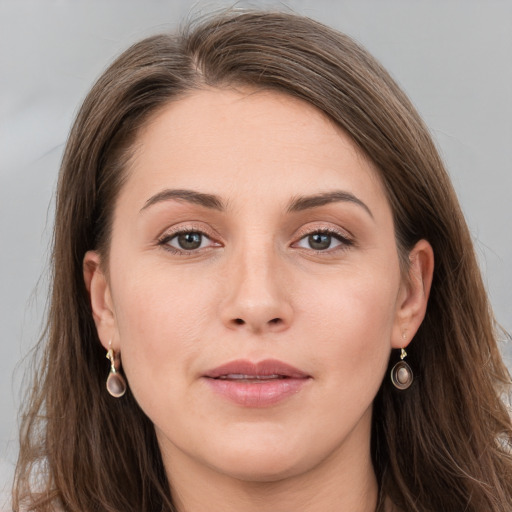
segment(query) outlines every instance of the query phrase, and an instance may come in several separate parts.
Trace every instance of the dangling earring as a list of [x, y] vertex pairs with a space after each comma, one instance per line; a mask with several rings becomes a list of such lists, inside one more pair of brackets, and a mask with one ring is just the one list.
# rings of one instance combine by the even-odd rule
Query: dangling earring
[[113, 349], [111, 347], [111, 342], [109, 342], [109, 348], [105, 357], [110, 360], [111, 366], [109, 374], [106, 383], [106, 388], [110, 395], [116, 398], [120, 398], [125, 394], [127, 387], [126, 382], [122, 375], [118, 372], [119, 366], [119, 360], [116, 359]]
[[410, 387], [413, 381], [413, 374], [412, 370], [408, 364], [404, 360], [407, 354], [404, 348], [402, 348], [400, 357], [401, 361], [397, 362], [393, 367], [391, 371], [391, 380], [393, 384], [397, 389], [404, 390]]

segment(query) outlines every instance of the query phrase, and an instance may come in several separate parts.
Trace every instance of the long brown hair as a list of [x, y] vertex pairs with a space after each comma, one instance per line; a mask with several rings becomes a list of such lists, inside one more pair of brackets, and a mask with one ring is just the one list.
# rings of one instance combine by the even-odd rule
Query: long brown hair
[[[52, 510], [57, 503], [66, 511], [173, 511], [172, 498], [152, 425], [129, 392], [119, 401], [107, 395], [104, 385], [109, 366], [94, 326], [82, 272], [84, 252], [96, 248], [107, 258], [113, 209], [139, 129], [165, 104], [202, 87], [241, 85], [284, 92], [316, 106], [340, 126], [378, 167], [393, 211], [397, 245], [405, 269], [408, 251], [419, 239], [428, 239], [435, 253], [436, 267], [426, 318], [407, 351], [416, 378], [412, 388], [399, 393], [386, 378], [374, 402], [372, 456], [382, 495], [403, 511], [510, 512], [512, 497], [512, 424], [501, 395], [509, 392], [510, 378], [497, 349], [495, 326], [467, 228], [451, 184], [428, 131], [408, 99], [382, 67], [352, 39], [312, 20], [291, 14], [249, 11], [225, 13], [188, 26], [178, 34], [149, 37], [128, 49], [101, 76], [85, 100], [69, 136], [59, 178], [54, 239], [52, 285], [47, 328], [42, 341], [42, 356], [23, 416], [20, 451], [13, 496], [14, 510]], [[390, 368], [397, 356], [391, 354]]]

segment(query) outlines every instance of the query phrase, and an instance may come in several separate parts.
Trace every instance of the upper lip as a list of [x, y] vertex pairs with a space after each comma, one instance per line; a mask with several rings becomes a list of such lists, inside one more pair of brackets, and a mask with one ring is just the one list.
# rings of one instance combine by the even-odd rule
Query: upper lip
[[232, 375], [243, 375], [247, 377], [262, 378], [276, 376], [288, 378], [302, 379], [310, 377], [308, 374], [288, 364], [278, 360], [272, 359], [268, 359], [257, 362], [253, 362], [246, 360], [237, 360], [229, 362], [207, 371], [203, 377], [216, 378]]

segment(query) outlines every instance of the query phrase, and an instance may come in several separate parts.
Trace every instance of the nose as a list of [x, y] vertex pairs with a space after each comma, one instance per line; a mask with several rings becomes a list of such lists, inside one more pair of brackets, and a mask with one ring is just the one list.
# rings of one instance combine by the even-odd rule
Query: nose
[[290, 290], [286, 283], [285, 272], [279, 258], [271, 248], [259, 248], [255, 249], [241, 248], [229, 263], [227, 273], [225, 297], [221, 305], [221, 317], [224, 324], [231, 329], [246, 330], [252, 333], [261, 334], [266, 332], [277, 333], [287, 329], [292, 322], [293, 310], [290, 300]]

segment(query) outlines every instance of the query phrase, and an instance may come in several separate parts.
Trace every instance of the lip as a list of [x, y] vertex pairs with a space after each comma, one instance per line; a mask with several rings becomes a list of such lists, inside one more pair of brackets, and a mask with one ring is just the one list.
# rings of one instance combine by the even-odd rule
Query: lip
[[272, 406], [298, 393], [311, 378], [308, 374], [290, 365], [278, 360], [270, 359], [254, 363], [246, 360], [235, 360], [208, 371], [202, 376], [212, 390], [226, 399], [238, 405], [258, 408]]

